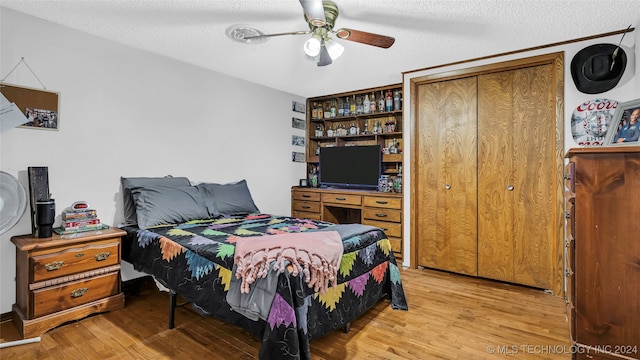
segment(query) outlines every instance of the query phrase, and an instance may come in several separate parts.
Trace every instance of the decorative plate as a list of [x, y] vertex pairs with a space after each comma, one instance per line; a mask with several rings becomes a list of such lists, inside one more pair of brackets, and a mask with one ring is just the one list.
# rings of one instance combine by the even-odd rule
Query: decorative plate
[[27, 201], [27, 195], [26, 191], [20, 182], [13, 176], [0, 170], [0, 234], [4, 233], [16, 224], [20, 219], [26, 209]]
[[615, 112], [619, 101], [608, 99], [593, 99], [580, 104], [573, 112], [571, 119], [571, 128], [574, 139], [579, 146], [602, 146], [605, 140], [606, 134]]

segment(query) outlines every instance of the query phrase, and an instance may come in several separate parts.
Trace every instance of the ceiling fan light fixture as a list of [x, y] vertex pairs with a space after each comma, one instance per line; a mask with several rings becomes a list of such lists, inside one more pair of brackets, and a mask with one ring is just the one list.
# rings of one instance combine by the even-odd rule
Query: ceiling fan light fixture
[[314, 35], [306, 41], [303, 47], [306, 54], [311, 57], [315, 57], [319, 55], [321, 50], [321, 37], [318, 35]]
[[331, 39], [327, 39], [324, 43], [328, 53], [333, 61], [337, 59], [342, 55], [344, 51], [344, 47], [342, 45], [335, 41]]

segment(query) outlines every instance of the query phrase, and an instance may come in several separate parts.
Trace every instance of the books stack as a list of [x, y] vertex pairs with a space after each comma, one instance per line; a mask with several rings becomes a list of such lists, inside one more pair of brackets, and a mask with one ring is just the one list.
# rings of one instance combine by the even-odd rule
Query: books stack
[[62, 223], [60, 227], [56, 229], [57, 233], [62, 235], [88, 231], [94, 231], [108, 228], [109, 226], [101, 223], [100, 219], [98, 218], [96, 210], [88, 207], [89, 206], [83, 207], [78, 206], [74, 203], [72, 207], [67, 208], [63, 210], [61, 215], [62, 219]]

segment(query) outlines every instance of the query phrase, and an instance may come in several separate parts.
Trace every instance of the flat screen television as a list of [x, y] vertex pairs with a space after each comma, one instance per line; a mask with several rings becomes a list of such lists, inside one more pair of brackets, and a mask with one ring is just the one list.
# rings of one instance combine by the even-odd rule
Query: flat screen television
[[366, 145], [364, 146], [347, 146], [325, 147], [320, 148], [319, 167], [319, 182], [321, 186], [326, 187], [351, 188], [362, 189], [377, 189], [378, 183], [382, 168], [381, 159], [381, 145]]

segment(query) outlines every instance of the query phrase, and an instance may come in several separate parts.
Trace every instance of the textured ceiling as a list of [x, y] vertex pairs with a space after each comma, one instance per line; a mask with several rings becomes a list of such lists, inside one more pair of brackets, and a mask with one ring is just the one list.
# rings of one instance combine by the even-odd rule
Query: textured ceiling
[[232, 24], [248, 24], [272, 33], [308, 30], [299, 0], [176, 0], [172, 1], [52, 0], [0, 0], [0, 5], [101, 37], [297, 95], [307, 97], [378, 86], [402, 81], [402, 72], [483, 56], [522, 49], [625, 29], [630, 25], [636, 29], [640, 21], [640, 0], [565, 1], [561, 0], [416, 0], [412, 1], [348, 0], [335, 0], [340, 11], [335, 28], [345, 27], [392, 36], [397, 40], [391, 48], [384, 49], [338, 39], [345, 48], [344, 54], [331, 65], [322, 68], [305, 58], [302, 47], [309, 35], [276, 36], [261, 44], [244, 44], [232, 41], [225, 34], [225, 30]]

